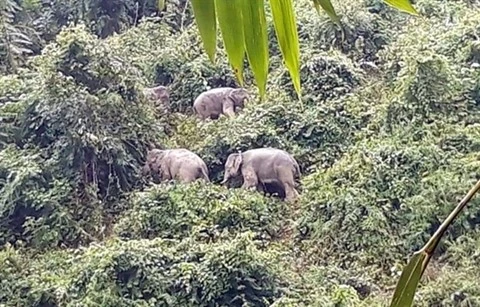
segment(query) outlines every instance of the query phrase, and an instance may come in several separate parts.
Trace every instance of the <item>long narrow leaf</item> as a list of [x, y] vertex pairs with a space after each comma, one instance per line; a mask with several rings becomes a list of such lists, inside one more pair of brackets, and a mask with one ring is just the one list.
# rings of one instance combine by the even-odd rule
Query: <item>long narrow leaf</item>
[[320, 11], [321, 7], [329, 16], [334, 22], [338, 24], [340, 23], [340, 19], [336, 13], [334, 8], [330, 0], [313, 0], [316, 10], [320, 13], [321, 9]]
[[217, 34], [216, 27], [216, 20], [215, 7], [214, 0], [191, 0], [193, 10], [195, 19], [204, 47], [211, 62], [215, 63], [216, 43]]
[[422, 251], [415, 254], [404, 269], [401, 276], [394, 294], [392, 302], [390, 307], [407, 307], [412, 306], [416, 289], [422, 275], [424, 264], [429, 255]]
[[242, 5], [243, 25], [244, 32], [246, 53], [256, 81], [262, 99], [264, 98], [266, 90], [266, 84], [268, 73], [269, 60], [267, 32], [266, 20], [264, 8], [264, 0], [252, 0], [246, 1], [241, 1]]
[[406, 267], [405, 267], [399, 280], [390, 307], [410, 307], [413, 303], [414, 295], [420, 279], [428, 264], [437, 246], [448, 227], [452, 224], [454, 220], [468, 203], [480, 189], [480, 179], [473, 188], [472, 187], [465, 197], [460, 202], [444, 221], [427, 243], [420, 251], [416, 252]]
[[228, 58], [231, 65], [240, 84], [243, 86], [243, 66], [245, 55], [245, 45], [243, 25], [241, 7], [242, 9], [242, 0], [215, 0], [215, 7], [218, 21]]
[[411, 1], [409, 0], [384, 0], [384, 2], [385, 2], [391, 6], [405, 12], [409, 13], [413, 15], [418, 15], [418, 13], [411, 3]]
[[276, 34], [287, 69], [288, 69], [296, 91], [298, 96], [301, 95], [300, 72], [300, 53], [299, 48], [298, 35], [293, 7], [292, 0], [270, 0], [274, 22]]

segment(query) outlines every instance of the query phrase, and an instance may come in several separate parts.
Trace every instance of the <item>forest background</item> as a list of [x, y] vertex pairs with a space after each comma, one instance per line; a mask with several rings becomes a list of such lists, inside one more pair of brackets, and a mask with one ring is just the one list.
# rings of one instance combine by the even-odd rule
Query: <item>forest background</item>
[[[283, 64], [269, 13], [268, 23], [271, 60], [266, 100], [255, 97], [238, 117], [203, 123], [194, 117], [191, 110], [194, 97], [211, 87], [238, 86], [223, 54], [214, 66], [203, 51], [187, 0], [167, 0], [165, 10], [158, 13], [156, 1], [113, 0], [5, 0], [0, 6], [0, 306], [160, 306], [387, 306], [400, 273], [412, 252], [419, 249], [478, 178], [480, 139], [480, 3], [474, 0], [418, 0], [414, 3], [422, 18], [402, 14], [377, 0], [346, 0], [336, 7], [344, 28], [343, 34], [326, 14], [319, 16], [309, 0], [295, 0], [300, 42], [303, 109], [299, 103], [289, 76]], [[416, 301], [417, 306], [480, 306], [480, 200], [474, 199], [448, 231], [419, 286]], [[267, 146], [285, 149], [294, 155], [302, 168], [301, 198], [296, 207], [258, 193], [219, 186], [226, 157], [235, 151]], [[168, 148], [184, 147], [198, 153], [208, 164], [212, 183], [149, 185], [140, 175], [149, 142]], [[160, 115], [142, 93], [144, 86], [168, 85], [175, 112]], [[248, 68], [245, 77], [249, 91], [257, 92]]]

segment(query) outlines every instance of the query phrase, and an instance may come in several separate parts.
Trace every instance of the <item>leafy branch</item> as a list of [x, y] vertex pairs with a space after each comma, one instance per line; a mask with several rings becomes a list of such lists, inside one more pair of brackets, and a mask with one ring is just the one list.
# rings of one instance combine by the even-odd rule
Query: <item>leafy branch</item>
[[[217, 20], [223, 39], [228, 59], [240, 84], [243, 85], [243, 62], [246, 55], [254, 76], [261, 98], [265, 96], [269, 62], [267, 28], [265, 14], [265, 0], [192, 0], [194, 15], [205, 50], [210, 60], [215, 63], [217, 35]], [[298, 38], [297, 25], [292, 0], [270, 0], [275, 29], [284, 63], [290, 74], [297, 96], [301, 96], [299, 43]], [[322, 8], [336, 24], [341, 25], [340, 20], [330, 0], [313, 0], [313, 4], [320, 14]], [[383, 0], [388, 4], [400, 10], [414, 15], [418, 14], [409, 0]]]
[[31, 54], [33, 52], [30, 48], [33, 44], [29, 37], [24, 32], [19, 25], [14, 25], [15, 15], [23, 9], [13, 0], [4, 0], [0, 5], [0, 60], [3, 61], [7, 71], [12, 72], [16, 72], [17, 62], [25, 55]]

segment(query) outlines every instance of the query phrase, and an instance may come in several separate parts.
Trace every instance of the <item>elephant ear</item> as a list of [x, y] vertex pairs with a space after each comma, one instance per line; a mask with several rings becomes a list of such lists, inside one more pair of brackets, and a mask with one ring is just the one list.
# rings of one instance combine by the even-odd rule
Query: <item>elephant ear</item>
[[243, 106], [244, 102], [245, 99], [248, 98], [248, 93], [245, 89], [241, 88], [237, 88], [232, 90], [231, 90], [228, 95], [228, 98], [232, 100], [236, 106]]
[[233, 157], [232, 170], [235, 171], [233, 172], [238, 174], [239, 171], [243, 161], [242, 154], [240, 153], [235, 153], [237, 154], [233, 154]]

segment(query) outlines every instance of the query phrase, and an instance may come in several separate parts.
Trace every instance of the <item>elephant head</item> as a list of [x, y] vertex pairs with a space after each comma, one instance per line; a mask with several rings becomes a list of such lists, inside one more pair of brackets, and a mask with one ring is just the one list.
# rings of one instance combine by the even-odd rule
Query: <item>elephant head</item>
[[169, 108], [170, 106], [169, 91], [167, 87], [163, 86], [156, 86], [158, 87], [144, 89], [144, 94], [150, 99], [151, 99], [155, 101], [157, 105], [162, 104], [165, 108]]
[[142, 175], [145, 176], [151, 175], [155, 179], [161, 177], [161, 163], [164, 155], [164, 151], [163, 150], [155, 149], [151, 149], [147, 154], [147, 156], [145, 164], [142, 169]]
[[224, 180], [220, 183], [222, 184], [226, 184], [230, 178], [232, 178], [238, 176], [240, 171], [240, 168], [243, 162], [242, 153], [238, 153], [230, 154], [227, 159], [227, 160], [225, 164], [224, 176]]
[[234, 102], [235, 107], [243, 108], [244, 106], [244, 101], [249, 98], [249, 95], [246, 89], [242, 88], [234, 88], [236, 89], [232, 89], [229, 94], [228, 97], [230, 99]]

